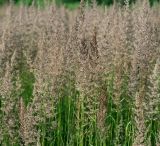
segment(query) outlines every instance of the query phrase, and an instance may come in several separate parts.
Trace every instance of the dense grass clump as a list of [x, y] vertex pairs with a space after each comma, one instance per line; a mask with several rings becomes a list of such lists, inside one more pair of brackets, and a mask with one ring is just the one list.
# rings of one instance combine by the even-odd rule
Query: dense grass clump
[[0, 15], [0, 117], [0, 145], [5, 146], [18, 146], [22, 145], [31, 146], [120, 146], [160, 146], [160, 15], [158, 7], [150, 7], [149, 2], [145, 1], [139, 1], [133, 5], [129, 5], [129, 1], [126, 0], [124, 7], [116, 4], [108, 8], [101, 8], [97, 6], [96, 1], [92, 1], [92, 5], [85, 5], [84, 1], [82, 0], [78, 9], [73, 11], [69, 11], [63, 7], [57, 7], [53, 4], [42, 9], [33, 5], [29, 7], [25, 6], [16, 7], [11, 4], [6, 7], [6, 13]]

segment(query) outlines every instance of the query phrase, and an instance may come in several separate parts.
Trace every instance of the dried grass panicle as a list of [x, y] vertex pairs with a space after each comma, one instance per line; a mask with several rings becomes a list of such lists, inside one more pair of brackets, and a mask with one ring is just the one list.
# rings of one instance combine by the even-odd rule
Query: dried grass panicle
[[25, 138], [26, 127], [25, 123], [26, 125], [25, 116], [25, 112], [26, 112], [25, 107], [22, 96], [20, 99], [19, 108], [19, 112], [20, 126], [20, 133], [22, 140], [23, 145], [25, 142]]
[[[146, 129], [145, 124], [145, 109], [144, 104], [145, 106], [145, 100], [148, 83], [147, 82], [147, 78], [148, 78], [150, 74], [152, 63], [149, 61], [153, 59], [152, 58], [156, 49], [155, 45], [155, 41], [151, 41], [152, 39], [152, 35], [151, 31], [152, 29], [150, 24], [150, 10], [149, 4], [145, 1], [144, 0], [143, 4], [135, 8], [134, 12], [136, 15], [138, 11], [139, 12], [139, 16], [134, 16], [134, 35], [135, 39], [134, 46], [134, 50], [132, 66], [131, 75], [131, 84], [130, 88], [131, 94], [133, 97], [135, 96], [135, 120], [137, 128], [136, 136], [135, 141], [135, 145], [144, 145]], [[136, 97], [135, 94], [135, 92], [136, 93]]]
[[[160, 61], [158, 57], [155, 64], [155, 66], [152, 73], [149, 78], [148, 89], [146, 97], [145, 106], [145, 116], [148, 122], [152, 123], [156, 123], [158, 122], [159, 124], [160, 116], [159, 110], [160, 100], [159, 102], [160, 98], [160, 92], [159, 94], [160, 88]], [[159, 132], [158, 130], [155, 136], [156, 141], [156, 145], [160, 145], [159, 136]], [[148, 140], [148, 145], [152, 145], [153, 144], [149, 141]]]
[[16, 99], [12, 96], [14, 89], [14, 87], [12, 81], [12, 75], [11, 70], [12, 72], [12, 68], [9, 63], [10, 62], [7, 62], [5, 70], [5, 72], [4, 76], [0, 76], [2, 77], [0, 81], [0, 94], [2, 105], [1, 110], [3, 114], [1, 119], [2, 125], [1, 130], [2, 130], [1, 134], [2, 142], [5, 135], [6, 135], [10, 138], [11, 142], [13, 145], [17, 143], [18, 142], [18, 138], [17, 123], [18, 122], [17, 119], [15, 112], [17, 106], [16, 105]]
[[150, 84], [147, 86], [149, 86], [148, 89], [149, 87], [147, 94], [148, 92], [147, 97], [148, 95], [148, 101], [146, 101], [146, 109], [147, 111], [146, 116], [147, 116], [149, 120], [158, 120], [160, 119], [158, 106], [159, 106], [160, 93], [159, 92], [160, 88], [159, 86], [160, 80], [159, 82], [160, 74], [160, 61], [158, 57], [153, 71], [153, 72], [150, 76], [149, 80]]
[[[151, 42], [151, 35], [150, 30], [151, 32], [151, 26], [149, 25], [150, 19], [149, 18], [150, 13], [150, 9], [149, 5], [145, 3], [147, 5], [138, 6], [135, 8], [134, 13], [134, 40], [135, 38], [134, 45], [134, 49], [132, 67], [131, 80], [134, 80], [130, 82], [132, 83], [131, 89], [134, 88], [132, 92], [135, 93], [134, 89], [138, 88], [142, 85], [138, 85], [138, 80], [145, 80], [146, 79], [142, 79], [143, 77], [146, 78], [149, 72], [149, 68], [150, 62], [149, 62], [152, 56], [152, 52], [150, 51], [155, 50], [153, 43], [155, 42]], [[138, 12], [141, 14], [136, 17], [135, 14], [136, 16]], [[139, 73], [143, 75], [135, 75], [139, 72]], [[139, 79], [135, 79], [136, 76], [140, 78]], [[145, 71], [146, 75], [143, 74]], [[140, 38], [144, 38], [143, 40]], [[147, 64], [149, 65], [146, 65]], [[144, 83], [145, 81], [144, 82], [142, 81]]]
[[23, 99], [21, 96], [19, 103], [19, 112], [20, 126], [20, 130], [21, 144], [26, 145], [26, 146], [29, 145], [35, 145], [37, 142], [38, 132], [36, 128], [36, 126], [37, 122], [35, 117], [33, 115], [34, 111], [33, 111], [32, 107], [26, 107], [24, 103]]
[[138, 92], [136, 93], [135, 102], [135, 116], [134, 114], [135, 118], [135, 121], [136, 129], [134, 143], [133, 145], [136, 146], [140, 145], [141, 146], [145, 146], [145, 137], [146, 131], [145, 122], [144, 109], [143, 107], [144, 103], [143, 99], [144, 101], [144, 93], [143, 88]]
[[103, 137], [106, 133], [106, 125], [105, 125], [107, 110], [107, 102], [108, 98], [107, 97], [106, 92], [103, 88], [99, 96], [99, 97], [98, 101], [99, 99], [99, 107], [97, 115], [98, 128], [100, 129], [101, 136]]

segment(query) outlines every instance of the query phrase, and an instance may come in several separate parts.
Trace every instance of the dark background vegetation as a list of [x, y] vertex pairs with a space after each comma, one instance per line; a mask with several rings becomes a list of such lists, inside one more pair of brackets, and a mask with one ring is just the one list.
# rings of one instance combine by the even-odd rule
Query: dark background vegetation
[[[97, 3], [100, 4], [110, 5], [113, 4], [114, 1], [119, 2], [122, 4], [124, 3], [124, 0], [97, 0]], [[81, 0], [55, 0], [58, 4], [64, 4], [62, 3], [67, 4], [72, 4], [77, 3]], [[14, 3], [18, 3], [22, 2], [29, 5], [31, 4], [33, 0], [12, 0]], [[12, 1], [10, 0], [0, 0], [0, 3], [1, 5], [9, 2], [10, 1]], [[160, 0], [149, 0], [151, 5], [155, 2], [159, 2]], [[45, 2], [43, 1], [48, 1], [46, 0], [37, 0], [35, 1], [42, 4], [43, 3]], [[130, 0], [130, 2], [134, 2], [137, 0]], [[47, 0], [49, 1], [53, 1], [53, 0]], [[85, 0], [88, 1], [92, 1], [90, 0]]]

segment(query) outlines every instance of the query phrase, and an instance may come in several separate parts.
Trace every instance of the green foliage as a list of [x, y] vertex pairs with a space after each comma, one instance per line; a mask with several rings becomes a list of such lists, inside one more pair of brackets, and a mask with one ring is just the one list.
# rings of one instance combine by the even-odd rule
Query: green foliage
[[[79, 0], [55, 0], [58, 5], [61, 4], [70, 4], [69, 7], [71, 7], [71, 10], [73, 6], [75, 6], [73, 5], [78, 3], [81, 1]], [[31, 5], [33, 1], [34, 0], [13, 0], [13, 2], [17, 4], [22, 3], [27, 5]], [[97, 3], [100, 4], [109, 5], [113, 4], [114, 0], [101, 0], [97, 0]], [[34, 1], [36, 5], [41, 5], [41, 6], [45, 4], [43, 3], [47, 2], [44, 0], [37, 0], [35, 1]], [[8, 0], [0, 0], [0, 5], [5, 4], [3, 3], [7, 3], [10, 1]], [[160, 0], [149, 0], [149, 1], [152, 6], [155, 2], [159, 2]], [[115, 0], [115, 1], [119, 3], [124, 4], [124, 0]], [[135, 0], [130, 0], [130, 3], [137, 1]], [[54, 1], [52, 0], [47, 0], [50, 2]], [[90, 0], [86, 0], [86, 2], [92, 1]]]
[[0, 5], [4, 4], [5, 1], [4, 0], [0, 0]]
[[[120, 102], [118, 106], [114, 104], [114, 73], [110, 73], [106, 75], [106, 81], [104, 85], [106, 86], [106, 92], [108, 99], [106, 107], [107, 109], [107, 113], [106, 117], [105, 124], [107, 131], [102, 137], [98, 130], [97, 121], [98, 115], [96, 114], [97, 106], [98, 105], [93, 103], [97, 101], [95, 96], [95, 101], [89, 101], [92, 107], [87, 103], [88, 97], [81, 94], [77, 89], [75, 85], [76, 83], [75, 76], [74, 72], [64, 72], [64, 74], [59, 75], [55, 84], [58, 85], [56, 89], [56, 95], [53, 99], [53, 109], [55, 114], [52, 118], [48, 118], [43, 121], [38, 125], [38, 129], [41, 131], [39, 143], [43, 146], [49, 145], [56, 146], [88, 146], [92, 145], [97, 146], [111, 146], [115, 145], [132, 146], [134, 135], [135, 126], [133, 120], [133, 106], [131, 100], [131, 98], [128, 94], [128, 83], [129, 79], [127, 75], [124, 75], [123, 79], [122, 88], [122, 93], [120, 98]], [[22, 94], [25, 102], [29, 102], [29, 98], [32, 94], [34, 79], [34, 75], [23, 67], [24, 70], [21, 72], [20, 77], [23, 90]], [[155, 145], [158, 123], [157, 121], [149, 121], [148, 124], [149, 129], [148, 132], [148, 138], [151, 142], [153, 146]], [[6, 135], [6, 139], [4, 139], [4, 144], [10, 145], [10, 141]], [[91, 111], [90, 108], [95, 109], [95, 111]], [[17, 141], [18, 146], [19, 141]]]
[[18, 89], [19, 95], [16, 96], [23, 97], [24, 102], [27, 107], [28, 103], [32, 101], [32, 95], [34, 86], [35, 78], [33, 73], [31, 72], [27, 63], [27, 60], [23, 53], [21, 52], [17, 61], [17, 63], [14, 67], [14, 71], [12, 72], [16, 75], [13, 77], [13, 81], [16, 83], [18, 81], [20, 85], [20, 88]]
[[[40, 142], [43, 146], [47, 145], [60, 146], [88, 146], [92, 145], [97, 146], [111, 146], [116, 144], [120, 144], [126, 146], [131, 146], [133, 141], [134, 128], [132, 116], [132, 107], [129, 103], [130, 98], [127, 94], [128, 86], [128, 78], [124, 78], [122, 99], [121, 98], [120, 109], [115, 105], [113, 101], [113, 91], [114, 93], [113, 85], [114, 77], [112, 73], [106, 76], [107, 80], [105, 85], [108, 90], [106, 90], [106, 93], [109, 98], [108, 99], [106, 107], [108, 112], [107, 112], [105, 124], [108, 131], [102, 136], [98, 130], [96, 109], [97, 110], [97, 104], [92, 103], [97, 101], [95, 96], [95, 101], [92, 100], [91, 106], [87, 101], [91, 102], [87, 96], [82, 96], [80, 92], [76, 89], [75, 82], [75, 76], [74, 72], [66, 72], [58, 77], [57, 78], [56, 86], [57, 84], [58, 86], [56, 90], [57, 96], [54, 98], [58, 99], [52, 104], [55, 105], [55, 117], [52, 119], [48, 119], [43, 123], [41, 124], [40, 128], [43, 134], [41, 135]], [[124, 125], [121, 127], [121, 121]], [[119, 131], [120, 127], [123, 131]], [[53, 121], [55, 122], [53, 126]], [[54, 127], [53, 129], [50, 127]]]
[[34, 74], [28, 70], [26, 69], [25, 69], [21, 72], [20, 76], [21, 84], [22, 91], [20, 95], [20, 96], [24, 98], [24, 101], [26, 105], [33, 100], [30, 99], [32, 99], [33, 87], [35, 81]]

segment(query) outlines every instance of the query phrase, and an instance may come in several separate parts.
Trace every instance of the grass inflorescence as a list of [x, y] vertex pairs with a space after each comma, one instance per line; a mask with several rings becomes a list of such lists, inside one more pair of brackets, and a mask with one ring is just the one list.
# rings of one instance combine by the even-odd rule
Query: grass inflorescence
[[126, 0], [124, 7], [116, 4], [110, 7], [101, 8], [97, 6], [96, 1], [92, 1], [91, 5], [87, 5], [81, 0], [80, 6], [77, 10], [71, 11], [61, 6], [48, 5], [42, 9], [33, 5], [29, 7], [22, 5], [16, 7], [11, 4], [7, 6], [5, 15], [1, 15], [0, 28], [0, 128], [0, 145], [5, 146], [18, 146], [22, 145], [29, 146], [117, 146], [160, 146], [160, 26], [160, 15], [158, 7], [150, 7], [149, 2], [145, 1], [139, 1], [132, 5]]

